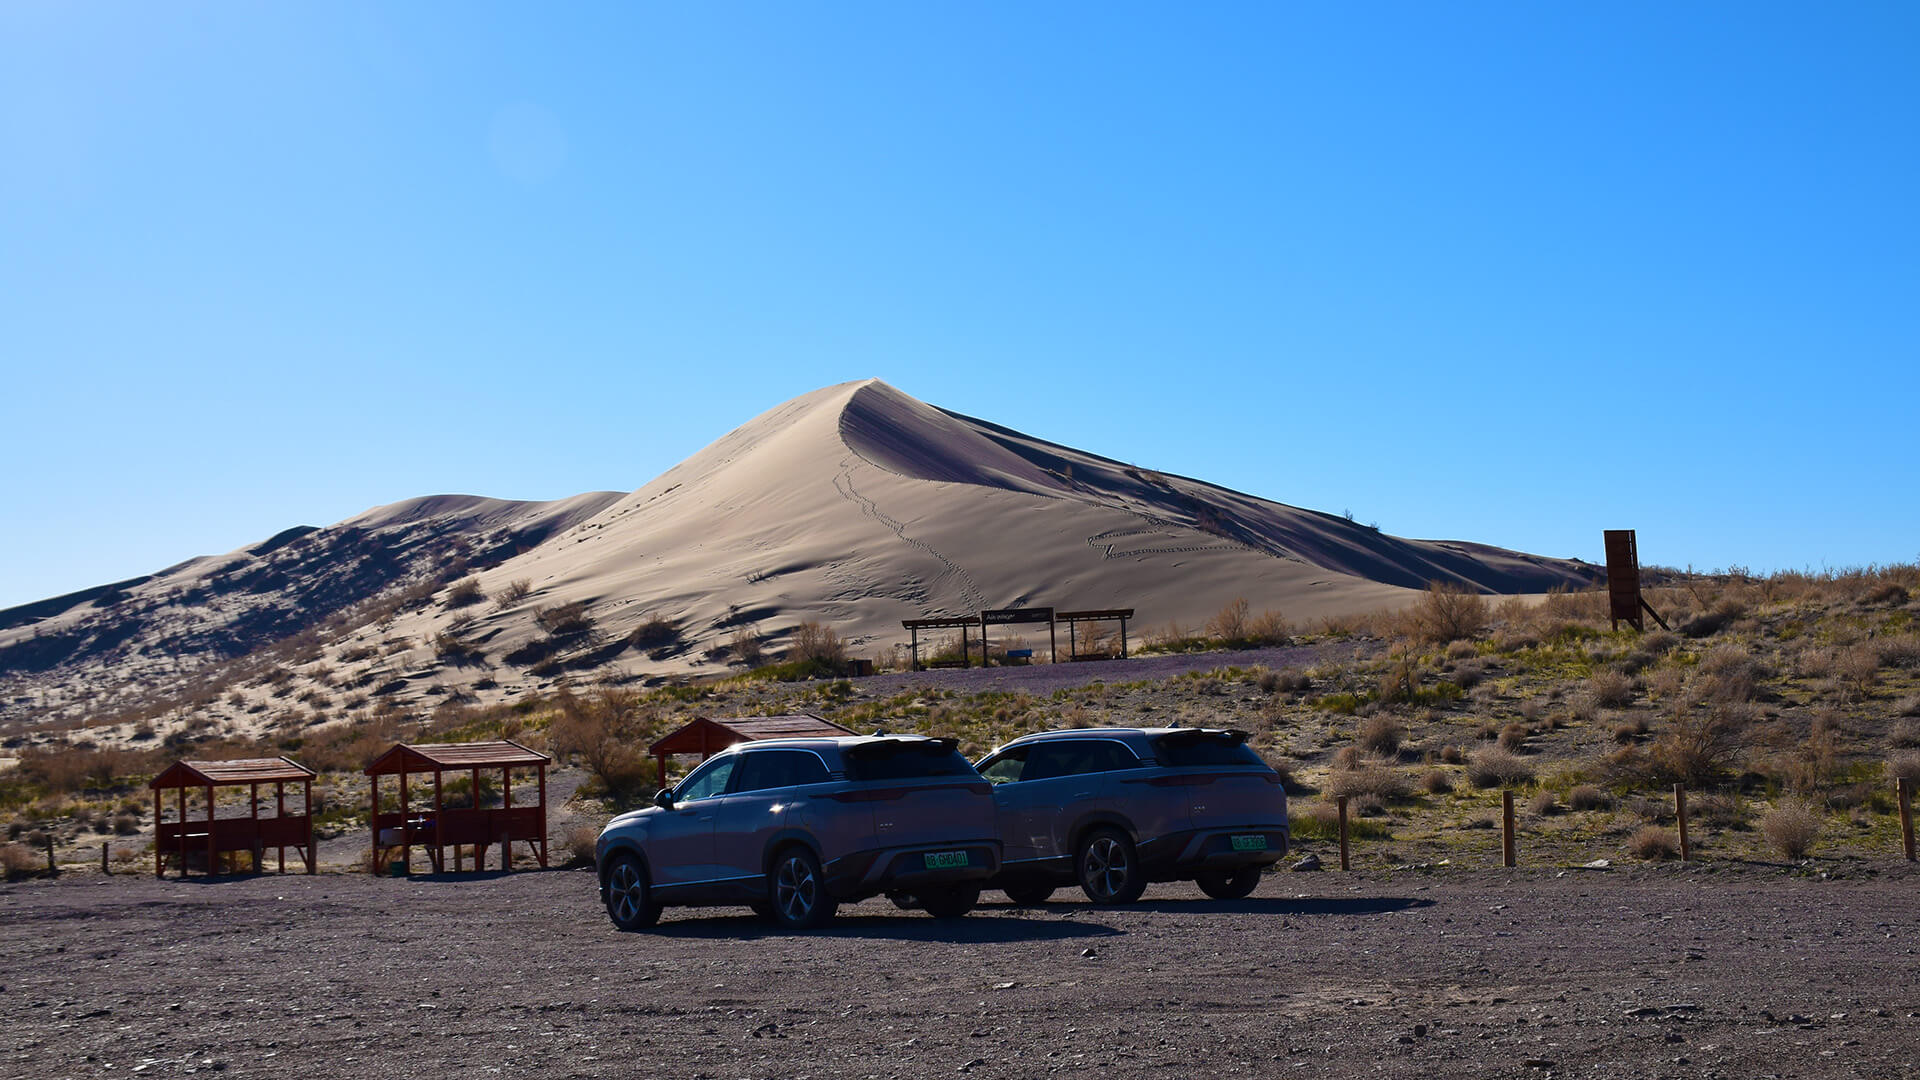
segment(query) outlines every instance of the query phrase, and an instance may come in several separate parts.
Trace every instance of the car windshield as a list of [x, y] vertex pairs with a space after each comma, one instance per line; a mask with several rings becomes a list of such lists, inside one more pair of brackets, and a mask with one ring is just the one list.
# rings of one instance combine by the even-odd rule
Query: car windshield
[[1196, 730], [1164, 735], [1155, 740], [1156, 753], [1164, 765], [1171, 767], [1239, 766], [1266, 766], [1258, 754], [1245, 744], [1245, 736], [1235, 732]]
[[846, 755], [849, 779], [858, 781], [911, 779], [948, 776], [977, 777], [978, 773], [950, 740], [891, 740], [866, 744], [848, 751]]

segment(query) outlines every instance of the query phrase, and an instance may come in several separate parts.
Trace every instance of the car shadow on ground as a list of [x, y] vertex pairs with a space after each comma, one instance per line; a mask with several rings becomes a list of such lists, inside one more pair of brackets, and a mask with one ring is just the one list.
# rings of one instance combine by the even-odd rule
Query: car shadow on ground
[[753, 914], [665, 919], [655, 927], [640, 933], [677, 938], [747, 940], [793, 936], [980, 944], [988, 944], [1111, 937], [1124, 932], [1101, 924], [1062, 919], [1058, 916], [935, 919], [905, 910], [897, 913], [864, 915], [840, 915], [819, 930], [787, 932]]
[[1144, 900], [1120, 907], [1096, 908], [1088, 904], [1069, 901], [1027, 905], [982, 903], [981, 909], [1027, 910], [1142, 911], [1193, 914], [1214, 913], [1236, 915], [1373, 915], [1420, 909], [1433, 906], [1435, 901], [1425, 898], [1391, 897], [1360, 897], [1340, 898], [1303, 897], [1299, 898], [1250, 898], [1235, 900]]

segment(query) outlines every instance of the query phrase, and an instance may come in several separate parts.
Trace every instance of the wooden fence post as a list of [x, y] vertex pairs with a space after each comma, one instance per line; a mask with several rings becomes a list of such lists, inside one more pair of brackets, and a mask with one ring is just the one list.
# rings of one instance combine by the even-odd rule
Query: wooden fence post
[[1900, 777], [1897, 782], [1897, 793], [1903, 838], [1905, 859], [1910, 862], [1916, 861], [1916, 849], [1912, 815], [1913, 779], [1906, 777]]
[[103, 875], [110, 875], [109, 852], [110, 842], [102, 842], [101, 864]]
[[59, 873], [55, 859], [54, 841], [50, 832], [44, 836], [44, 847], [47, 860], [48, 873], [49, 877], [57, 877]]
[[1674, 790], [1680, 852], [1680, 856], [1683, 862], [1690, 861], [1690, 849], [1686, 792], [1685, 783], [1675, 783]]
[[1503, 867], [1512, 868], [1516, 866], [1515, 823], [1514, 801], [1511, 789], [1503, 789]]
[[1342, 871], [1350, 870], [1349, 851], [1348, 796], [1341, 795], [1336, 798], [1338, 818], [1340, 865]]

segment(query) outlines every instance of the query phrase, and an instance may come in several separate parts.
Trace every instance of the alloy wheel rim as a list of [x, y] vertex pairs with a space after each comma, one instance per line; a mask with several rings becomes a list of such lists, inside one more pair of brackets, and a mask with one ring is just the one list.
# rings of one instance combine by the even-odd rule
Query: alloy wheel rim
[[622, 921], [632, 921], [640, 911], [642, 886], [634, 868], [629, 863], [623, 863], [614, 870], [611, 892], [616, 916]]
[[804, 861], [798, 858], [789, 858], [782, 863], [776, 877], [776, 905], [789, 921], [798, 921], [805, 918], [814, 907], [817, 884], [811, 869]]
[[1089, 879], [1103, 898], [1111, 898], [1118, 895], [1125, 886], [1129, 871], [1124, 850], [1117, 841], [1109, 837], [1100, 837], [1089, 846], [1086, 867]]

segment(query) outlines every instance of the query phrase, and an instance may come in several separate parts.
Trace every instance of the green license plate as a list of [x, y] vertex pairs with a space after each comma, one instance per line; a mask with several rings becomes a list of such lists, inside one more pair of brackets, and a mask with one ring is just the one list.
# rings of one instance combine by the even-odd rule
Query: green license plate
[[1263, 851], [1267, 849], [1267, 838], [1263, 835], [1237, 835], [1230, 838], [1232, 850], [1239, 851]]
[[963, 868], [969, 866], [969, 857], [967, 851], [950, 851], [924, 854], [925, 869]]

